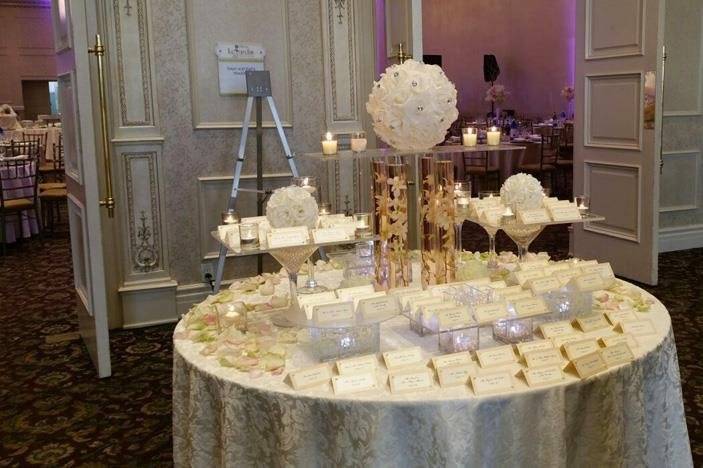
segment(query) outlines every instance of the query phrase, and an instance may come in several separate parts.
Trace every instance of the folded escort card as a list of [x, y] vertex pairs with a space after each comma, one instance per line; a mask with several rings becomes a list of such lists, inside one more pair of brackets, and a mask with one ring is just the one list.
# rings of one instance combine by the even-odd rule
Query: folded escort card
[[538, 350], [526, 352], [523, 357], [528, 368], [556, 365], [562, 365], [563, 357], [559, 350], [554, 348], [550, 349]]
[[625, 334], [621, 334], [605, 336], [600, 338], [602, 345], [606, 347], [612, 346], [623, 342], [627, 343], [631, 350], [640, 346], [637, 341], [633, 335], [627, 333]]
[[560, 271], [569, 271], [571, 270], [571, 266], [569, 264], [565, 263], [561, 263], [551, 264], [547, 266], [544, 267], [544, 271], [546, 276], [550, 276]]
[[627, 363], [634, 360], [634, 354], [626, 342], [622, 342], [605, 348], [600, 351], [600, 352], [603, 359], [610, 368], [618, 365]]
[[379, 388], [378, 379], [375, 373], [361, 373], [358, 374], [334, 376], [332, 379], [334, 393], [338, 395], [357, 393], [370, 390], [374, 390]]
[[367, 373], [371, 374], [375, 373], [378, 367], [378, 360], [375, 354], [355, 357], [339, 360], [336, 363], [337, 370], [340, 375], [344, 375], [363, 374]]
[[439, 356], [434, 357], [431, 359], [434, 367], [436, 371], [444, 367], [450, 367], [455, 366], [468, 365], [473, 363], [470, 353], [466, 351], [462, 351], [464, 352], [460, 352]]
[[600, 347], [595, 339], [590, 338], [582, 340], [565, 343], [563, 346], [567, 356], [569, 360], [574, 360], [579, 358], [585, 355], [598, 351]]
[[414, 366], [424, 366], [425, 362], [422, 356], [422, 352], [420, 346], [405, 348], [397, 350], [389, 351], [383, 353], [384, 361], [388, 370], [391, 371], [398, 369]]
[[539, 209], [521, 210], [517, 210], [517, 215], [518, 221], [525, 225], [534, 224], [544, 224], [549, 223], [552, 221], [549, 214], [545, 208], [537, 208]]
[[301, 226], [300, 227], [278, 228], [272, 228], [267, 234], [268, 248], [280, 248], [285, 247], [305, 245], [310, 242], [309, 231], [307, 227]]
[[317, 386], [329, 382], [332, 376], [328, 364], [325, 363], [288, 373], [292, 385], [295, 390], [301, 390]]
[[497, 280], [499, 281], [494, 281], [490, 282], [487, 286], [493, 289], [503, 289], [507, 287], [507, 286], [506, 282], [502, 280]]
[[366, 285], [346, 288], [341, 288], [336, 290], [336, 295], [339, 299], [347, 301], [353, 300], [354, 296], [361, 295], [371, 294], [376, 292], [374, 287], [371, 283]]
[[561, 284], [559, 280], [555, 277], [547, 276], [549, 277], [538, 278], [530, 280], [526, 283], [527, 287], [531, 290], [534, 295], [541, 295], [551, 291], [557, 290], [561, 288]]
[[471, 325], [473, 322], [469, 311], [468, 306], [457, 306], [446, 310], [440, 310], [437, 314], [438, 330], [450, 330]]
[[315, 243], [320, 244], [324, 243], [339, 242], [348, 241], [352, 239], [352, 236], [349, 235], [349, 232], [341, 228], [335, 227], [329, 228], [322, 228], [314, 229], [312, 232], [313, 239]]
[[410, 371], [406, 371], [397, 373], [390, 373], [388, 376], [391, 392], [395, 394], [412, 392], [424, 390], [430, 390], [434, 385], [434, 380], [432, 372], [427, 368]]
[[519, 300], [532, 298], [533, 296], [532, 292], [523, 290], [524, 291], [501, 294], [502, 299], [512, 303]]
[[437, 373], [440, 386], [444, 388], [450, 387], [467, 385], [471, 377], [478, 375], [478, 371], [477, 366], [473, 363], [466, 364], [442, 367], [437, 370]]
[[513, 272], [513, 277], [514, 275], [515, 280], [520, 286], [524, 286], [527, 281], [536, 279], [541, 278], [545, 276], [543, 268], [538, 269], [528, 270], [522, 270]]
[[535, 388], [560, 383], [563, 381], [565, 377], [561, 365], [551, 365], [546, 367], [522, 369], [523, 375], [529, 387]]
[[582, 274], [573, 278], [569, 281], [568, 286], [580, 292], [593, 292], [599, 290], [605, 289], [605, 284], [599, 273], [591, 273], [589, 274]]
[[519, 355], [522, 356], [526, 353], [534, 351], [541, 351], [550, 349], [554, 349], [554, 344], [549, 340], [537, 340], [533, 341], [519, 343], [515, 344]]
[[584, 274], [596, 273], [600, 275], [604, 282], [605, 287], [611, 286], [615, 281], [615, 276], [610, 263], [606, 262], [607, 263], [603, 263], [595, 265], [589, 265], [580, 267]]
[[525, 299], [521, 299], [513, 302], [513, 307], [518, 318], [526, 318], [544, 314], [548, 312], [548, 308], [546, 302], [541, 298], [527, 298]]
[[555, 348], [560, 349], [566, 344], [574, 342], [581, 341], [584, 339], [584, 335], [581, 333], [572, 333], [574, 334], [562, 335], [551, 338], [552, 343], [553, 343]]
[[476, 395], [480, 396], [498, 393], [505, 391], [512, 390], [514, 386], [513, 378], [510, 372], [503, 371], [487, 374], [481, 374], [471, 377], [471, 381], [473, 390]]
[[594, 352], [590, 353], [573, 360], [572, 363], [579, 377], [585, 379], [603, 371], [607, 370], [608, 366], [598, 350]]
[[621, 322], [626, 321], [637, 320], [634, 311], [631, 309], [622, 309], [618, 310], [605, 311], [605, 314], [609, 321], [613, 326], [618, 326]]
[[562, 320], [564, 321], [557, 321], [543, 324], [539, 327], [543, 337], [546, 338], [553, 338], [559, 336], [573, 334], [575, 331], [570, 321]]
[[553, 274], [560, 282], [562, 286], [568, 284], [572, 279], [581, 275], [582, 273], [580, 268], [573, 268], [569, 270], [565, 270], [557, 271]]
[[312, 317], [315, 324], [323, 325], [348, 323], [354, 320], [354, 306], [352, 302], [346, 302], [337, 301], [333, 302], [312, 305]]
[[576, 205], [568, 204], [562, 205], [552, 205], [547, 208], [549, 210], [552, 220], [556, 222], [564, 222], [580, 220], [581, 218], [581, 214]]
[[399, 314], [399, 306], [398, 301], [395, 297], [384, 295], [385, 296], [361, 298], [358, 303], [357, 312], [363, 321], [373, 320], [378, 318]]
[[648, 319], [644, 319], [646, 320], [622, 321], [619, 326], [622, 332], [631, 334], [635, 336], [642, 336], [647, 335], [656, 334], [656, 330], [652, 321]]
[[489, 303], [476, 305], [474, 311], [474, 317], [479, 324], [484, 324], [491, 323], [497, 320], [505, 318], [509, 316], [509, 314], [506, 301], [501, 301], [499, 302]]
[[516, 358], [512, 345], [506, 345], [485, 349], [475, 351], [478, 360], [482, 368], [501, 366], [516, 363]]
[[575, 321], [583, 332], [589, 332], [605, 328], [610, 328], [610, 325], [601, 312], [597, 312], [584, 315], [578, 316]]

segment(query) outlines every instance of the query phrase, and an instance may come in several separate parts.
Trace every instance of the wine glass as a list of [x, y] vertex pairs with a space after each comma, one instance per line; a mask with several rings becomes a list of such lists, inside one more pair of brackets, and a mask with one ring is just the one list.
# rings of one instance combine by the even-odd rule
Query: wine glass
[[469, 217], [469, 205], [471, 190], [471, 184], [468, 182], [455, 182], [454, 185], [455, 225], [455, 248], [460, 259], [462, 249], [462, 230], [464, 221]]
[[[496, 249], [495, 248], [495, 238], [497, 233], [500, 228], [499, 225], [493, 225], [489, 223], [479, 222], [479, 225], [485, 230], [489, 238], [488, 263], [487, 265], [489, 269], [496, 269], [498, 266]], [[479, 198], [482, 200], [496, 199], [496, 205], [500, 206], [500, 192], [492, 191], [479, 191]]]
[[[302, 294], [313, 294], [323, 292], [329, 289], [321, 285], [316, 281], [314, 271], [314, 262], [311, 257], [307, 260], [308, 266], [308, 275], [304, 287], [298, 288], [297, 293]], [[317, 200], [319, 193], [317, 182], [317, 178], [313, 176], [302, 176], [292, 178], [292, 185], [300, 187], [306, 190]], [[329, 205], [317, 207], [320, 214], [329, 214], [329, 211], [325, 212], [322, 211], [329, 210]]]
[[518, 208], [514, 207], [510, 210], [510, 215], [502, 217], [502, 230], [514, 241], [518, 248], [518, 261], [523, 262], [527, 253], [529, 252], [529, 247], [532, 242], [542, 231], [546, 227], [542, 224], [524, 224], [518, 220], [516, 214]]

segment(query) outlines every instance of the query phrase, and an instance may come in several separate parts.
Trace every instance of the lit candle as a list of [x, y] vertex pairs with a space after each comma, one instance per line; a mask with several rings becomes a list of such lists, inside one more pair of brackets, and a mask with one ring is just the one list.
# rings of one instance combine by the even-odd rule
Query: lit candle
[[330, 203], [324, 202], [319, 204], [319, 208], [318, 215], [323, 216], [331, 214], [331, 207]]
[[333, 155], [337, 153], [338, 143], [331, 132], [327, 132], [324, 137], [324, 140], [322, 140], [322, 151], [324, 155]]
[[221, 217], [223, 225], [238, 224], [240, 221], [240, 217], [238, 213], [231, 209], [222, 212]]
[[462, 129], [463, 145], [469, 147], [476, 146], [477, 142], [477, 131], [473, 128], [470, 127]]
[[365, 151], [367, 145], [367, 141], [365, 132], [356, 132], [352, 133], [350, 141], [351, 149], [354, 152], [361, 152]]
[[579, 211], [583, 217], [584, 216], [588, 214], [589, 209], [589, 197], [585, 195], [575, 196], [575, 202]]
[[461, 207], [468, 207], [469, 203], [469, 197], [467, 196], [458, 196], [456, 200], [458, 205]]
[[487, 132], [487, 144], [491, 146], [498, 146], [500, 143], [501, 133], [499, 129], [497, 127], [493, 126]]
[[258, 224], [254, 223], [244, 223], [240, 225], [240, 229], [241, 249], [257, 249], [259, 245], [258, 238]]
[[371, 223], [371, 213], [355, 213], [354, 216], [356, 229], [355, 232], [355, 236], [358, 238], [364, 238], [372, 236]]
[[502, 215], [504, 217], [510, 217], [514, 216], [514, 214], [511, 208], [507, 206], [506, 206], [504, 211]]

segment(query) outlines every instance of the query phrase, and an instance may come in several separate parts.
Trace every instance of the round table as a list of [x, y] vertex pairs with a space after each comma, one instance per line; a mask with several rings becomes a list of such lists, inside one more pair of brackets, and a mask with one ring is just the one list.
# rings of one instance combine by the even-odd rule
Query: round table
[[[387, 384], [380, 391], [336, 397], [328, 384], [299, 392], [290, 387], [285, 374], [251, 378], [249, 374], [220, 366], [214, 358], [201, 355], [202, 344], [174, 338], [173, 399], [174, 460], [177, 466], [328, 466], [332, 465], [385, 466], [660, 466], [693, 466], [684, 414], [677, 358], [669, 314], [659, 301], [642, 291], [655, 302], [648, 313], [636, 313], [653, 321], [657, 334], [637, 338], [634, 362], [612, 368], [585, 380], [568, 373], [563, 383], [533, 390], [516, 378], [514, 391], [491, 396], [476, 397], [468, 386], [441, 388], [436, 384], [432, 390], [401, 395], [391, 394]], [[398, 317], [382, 324], [381, 352], [420, 344], [426, 358], [438, 355], [436, 337], [419, 337], [409, 330], [406, 318]], [[299, 369], [316, 363], [298, 344], [286, 364], [286, 371]], [[317, 278], [331, 287], [341, 279], [339, 272], [326, 272]], [[380, 382], [386, 382], [387, 373], [381, 363], [379, 373]], [[514, 364], [511, 369], [517, 374], [522, 365]], [[288, 287], [284, 280], [278, 287], [282, 292]], [[604, 331], [585, 334], [601, 336]], [[179, 322], [176, 332], [184, 328]]]

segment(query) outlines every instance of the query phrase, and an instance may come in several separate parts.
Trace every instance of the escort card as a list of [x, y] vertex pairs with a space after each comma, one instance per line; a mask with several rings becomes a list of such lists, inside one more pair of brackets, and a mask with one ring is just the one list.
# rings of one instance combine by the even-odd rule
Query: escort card
[[578, 316], [575, 320], [578, 325], [583, 332], [589, 332], [605, 328], [610, 328], [610, 324], [606, 320], [602, 313], [598, 312], [585, 315]]
[[504, 212], [504, 208], [501, 206], [499, 207], [493, 207], [485, 209], [482, 211], [479, 217], [480, 220], [492, 226], [498, 226], [502, 218]]
[[328, 364], [324, 363], [319, 365], [289, 373], [289, 375], [292, 385], [295, 390], [300, 390], [316, 386], [328, 382], [332, 376]]
[[600, 338], [601, 343], [606, 347], [613, 346], [620, 343], [627, 343], [631, 350], [637, 348], [639, 345], [633, 335], [629, 334], [622, 334], [606, 336]]
[[416, 298], [427, 298], [431, 297], [430, 291], [419, 291], [417, 292], [413, 292], [406, 294], [402, 294], [398, 296], [402, 310], [406, 308], [410, 300]]
[[573, 360], [572, 363], [578, 375], [583, 379], [585, 379], [600, 372], [607, 370], [607, 365], [601, 356], [600, 352], [596, 351]]
[[637, 320], [637, 319], [632, 309], [625, 309], [621, 310], [614, 310], [605, 312], [605, 314], [608, 319], [613, 326], [617, 326], [624, 321], [628, 321]]
[[603, 289], [605, 288], [605, 284], [599, 273], [591, 273], [589, 274], [583, 274], [572, 278], [568, 284], [575, 289], [580, 292], [591, 292]]
[[429, 304], [421, 306], [421, 310], [425, 318], [436, 316], [440, 312], [456, 308], [457, 307], [456, 303], [450, 302], [442, 303]]
[[462, 366], [466, 365], [473, 364], [473, 361], [469, 352], [463, 351], [465, 352], [461, 352], [438, 356], [432, 358], [433, 367], [437, 370], [446, 367]]
[[363, 298], [358, 302], [358, 311], [364, 321], [386, 316], [394, 315], [399, 313], [398, 301], [395, 297], [387, 296]]
[[559, 383], [564, 380], [564, 374], [562, 370], [561, 363], [557, 365], [552, 365], [539, 368], [529, 368], [522, 371], [528, 386], [534, 388]]
[[573, 334], [575, 331], [572, 325], [569, 321], [563, 320], [565, 321], [560, 321], [545, 323], [540, 326], [540, 330], [544, 338], [552, 338], [565, 335]]
[[364, 373], [362, 374], [345, 375], [335, 376], [332, 379], [333, 389], [335, 394], [339, 395], [356, 393], [379, 388], [378, 381], [375, 373]]
[[531, 351], [524, 354], [524, 358], [525, 362], [528, 367], [539, 367], [551, 365], [561, 365], [563, 358], [561, 353], [558, 349], [552, 348], [551, 349]]
[[656, 330], [651, 320], [645, 319], [646, 320], [624, 321], [620, 322], [620, 327], [623, 333], [629, 333], [635, 336], [641, 336], [653, 334], [656, 334]]
[[516, 315], [520, 318], [526, 318], [547, 313], [548, 309], [545, 301], [541, 298], [530, 298], [528, 299], [522, 299], [514, 302], [513, 304]]
[[354, 308], [352, 302], [333, 302], [329, 303], [312, 305], [312, 309], [313, 321], [318, 324], [332, 324], [336, 323], [347, 322], [354, 319]]
[[629, 362], [634, 360], [634, 355], [626, 342], [622, 342], [605, 348], [600, 351], [601, 355], [603, 359], [609, 367], [612, 367]]
[[563, 286], [564, 285], [568, 284], [572, 279], [581, 275], [581, 271], [580, 268], [576, 268], [568, 270], [558, 271], [554, 275], [560, 282]]
[[467, 281], [455, 283], [448, 283], [447, 286], [457, 285], [461, 285], [464, 284], [464, 285], [476, 287], [481, 286], [486, 286], [490, 285], [491, 281], [490, 277], [483, 277], [479, 278]]
[[519, 210], [517, 213], [517, 217], [520, 222], [525, 225], [532, 224], [542, 224], [551, 222], [551, 219], [546, 209], [542, 208], [537, 209], [525, 210]]
[[589, 266], [589, 265], [581, 267], [584, 273], [599, 273], [604, 280], [614, 279], [615, 277], [611, 266], [609, 262], [603, 263]]
[[486, 285], [493, 289], [502, 289], [507, 288], [507, 284], [502, 280], [498, 280], [500, 281], [493, 281]]
[[337, 372], [341, 375], [347, 375], [369, 373], [375, 373], [378, 366], [378, 361], [375, 354], [360, 356], [336, 361]]
[[519, 262], [517, 265], [517, 271], [523, 271], [542, 270], [549, 264], [548, 260], [534, 260], [532, 261]]
[[452, 329], [470, 325], [472, 320], [467, 306], [458, 306], [448, 310], [442, 310], [437, 313], [437, 317], [439, 326], [439, 330], [450, 330]]
[[221, 241], [226, 241], [228, 233], [236, 233], [237, 236], [239, 236], [239, 224], [231, 224], [227, 225], [218, 225], [218, 235]]
[[389, 374], [388, 379], [389, 377], [390, 388], [392, 393], [403, 393], [424, 390], [428, 390], [432, 388], [434, 383], [433, 375], [429, 369], [421, 369], [419, 370], [410, 372], [394, 373]]
[[362, 294], [354, 296], [352, 300], [354, 305], [354, 309], [356, 310], [360, 302], [365, 299], [380, 298], [387, 297], [385, 291], [381, 291], [377, 292], [374, 292], [366, 294]]
[[468, 364], [443, 367], [438, 369], [437, 372], [440, 386], [444, 388], [449, 387], [463, 385], [467, 385], [471, 377], [477, 375], [478, 371], [476, 365], [472, 363]]
[[554, 344], [555, 348], [559, 349], [566, 344], [574, 342], [581, 341], [584, 339], [584, 335], [580, 333], [572, 333], [574, 334], [564, 335], [558, 336], [551, 338], [552, 343]]
[[476, 351], [476, 355], [482, 368], [506, 365], [516, 363], [516, 358], [513, 349], [511, 345], [503, 345], [505, 346], [500, 346]]
[[268, 248], [276, 248], [294, 246], [304, 245], [309, 243], [309, 231], [307, 227], [301, 226], [302, 227], [280, 228], [276, 229], [272, 228], [267, 234]]
[[599, 350], [600, 348], [596, 340], [594, 339], [586, 339], [584, 340], [576, 341], [563, 344], [564, 350], [569, 360], [577, 359], [583, 356], [594, 352]]
[[336, 291], [336, 296], [340, 299], [346, 301], [353, 300], [354, 296], [360, 295], [373, 294], [375, 291], [374, 287], [371, 283], [366, 285], [346, 288], [341, 288]]
[[557, 278], [549, 276], [549, 277], [538, 278], [536, 279], [530, 280], [526, 283], [528, 287], [534, 295], [541, 295], [551, 291], [559, 289], [561, 287], [561, 283]]
[[472, 376], [471, 379], [472, 386], [474, 393], [478, 396], [499, 393], [513, 389], [513, 378], [510, 372], [504, 371], [495, 373]]
[[348, 232], [343, 229], [335, 227], [330, 228], [324, 228], [314, 229], [312, 232], [313, 238], [315, 243], [323, 243], [336, 242], [347, 241], [351, 239]]
[[387, 294], [395, 297], [408, 294], [412, 294], [416, 293], [421, 292], [423, 291], [421, 287], [417, 286], [419, 287], [407, 287], [390, 289]]
[[523, 291], [522, 287], [519, 285], [513, 285], [515, 286], [510, 286], [500, 289], [497, 293], [502, 296], [508, 294], [522, 293]]
[[568, 204], [570, 205], [553, 205], [548, 207], [552, 220], [558, 222], [563, 222], [579, 220], [581, 219], [581, 213], [575, 205]]
[[580, 268], [584, 268], [590, 266], [597, 266], [599, 261], [595, 260], [579, 260], [574, 264]]
[[479, 324], [491, 323], [499, 319], [508, 317], [507, 303], [503, 301], [494, 303], [480, 304], [474, 307], [474, 316]]
[[544, 277], [544, 273], [543, 269], [537, 269], [533, 270], [525, 270], [517, 271], [513, 273], [516, 281], [522, 287], [527, 281], [539, 278]]
[[571, 270], [571, 268], [569, 264], [565, 263], [559, 263], [555, 264], [551, 264], [545, 267], [544, 270], [546, 276], [554, 275], [556, 272], [563, 271], [567, 271]]
[[545, 197], [543, 200], [543, 205], [546, 206], [563, 203], [565, 201], [569, 202], [567, 201], [569, 200], [560, 200], [556, 197]]
[[515, 344], [517, 348], [519, 356], [524, 356], [526, 353], [534, 351], [541, 351], [550, 349], [554, 349], [553, 343], [549, 340], [536, 340], [534, 341], [524, 342]]
[[533, 296], [531, 291], [521, 291], [518, 292], [502, 294], [501, 297], [505, 300], [509, 302], [513, 302], [524, 299], [529, 299], [533, 297]]
[[335, 302], [338, 302], [334, 292], [330, 291], [326, 291], [326, 292], [314, 294], [306, 295], [302, 295], [298, 296], [298, 303], [300, 307], [304, 309], [308, 320], [312, 320], [313, 316], [313, 306], [319, 304]]
[[383, 354], [384, 361], [388, 370], [392, 370], [405, 367], [417, 365], [424, 365], [421, 349], [420, 347], [411, 347], [407, 348], [385, 352]]

